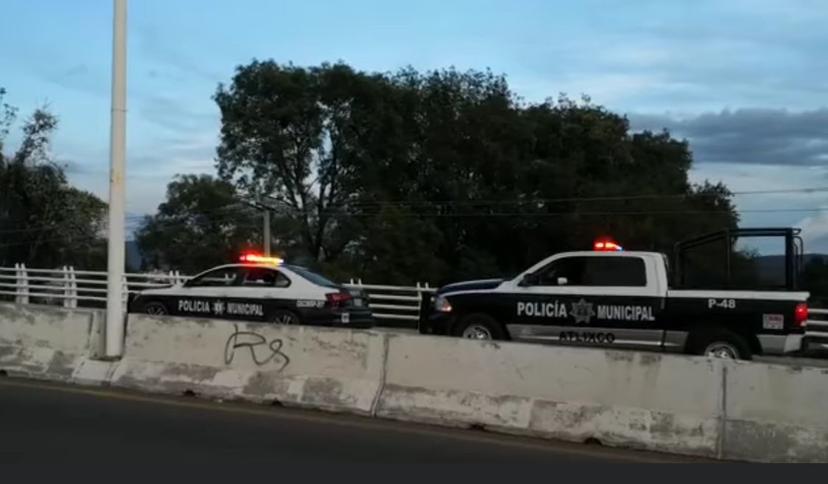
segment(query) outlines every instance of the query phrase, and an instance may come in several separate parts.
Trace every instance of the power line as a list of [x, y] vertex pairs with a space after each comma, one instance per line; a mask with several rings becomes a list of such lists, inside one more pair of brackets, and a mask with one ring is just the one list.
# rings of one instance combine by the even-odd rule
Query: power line
[[[13, 234], [20, 233], [43, 232], [65, 228], [61, 225], [49, 224], [50, 225], [45, 225], [16, 229], [0, 230], [0, 234]], [[227, 210], [228, 214], [239, 213], [246, 210], [250, 211], [251, 217], [255, 212], [252, 208], [244, 207], [233, 207], [227, 206], [213, 210], [205, 211], [194, 214], [198, 216], [203, 215], [216, 214]], [[133, 224], [142, 222], [145, 218], [154, 216], [144, 215], [128, 215], [124, 218], [128, 224]]]
[[[476, 213], [432, 214], [401, 214], [400, 218], [478, 218], [501, 217], [528, 218], [537, 218], [571, 216], [661, 216], [729, 214], [728, 210], [668, 210], [660, 211], [648, 210], [638, 211], [615, 211], [571, 212], [524, 213], [518, 212]], [[813, 207], [811, 208], [756, 209], [744, 211], [750, 213], [803, 213], [828, 212], [828, 207]], [[38, 242], [43, 243], [47, 242], [72, 241], [105, 240], [105, 238], [93, 235], [78, 237], [44, 239]], [[236, 224], [234, 228], [247, 228], [256, 229], [260, 228], [260, 224], [256, 223]], [[31, 240], [12, 243], [0, 244], [0, 248], [30, 244]], [[371, 217], [377, 214], [356, 214], [351, 217]]]
[[[718, 196], [718, 193], [677, 193], [675, 194], [648, 194], [589, 197], [543, 198], [531, 198], [512, 200], [456, 200], [380, 201], [352, 202], [350, 206], [403, 205], [431, 204], [439, 205], [484, 204], [490, 205], [505, 204], [559, 203], [603, 201], [616, 201], [683, 198], [711, 196]], [[729, 196], [743, 196], [777, 194], [806, 193], [828, 192], [828, 187], [809, 187], [805, 188], [777, 189], [730, 192]]]
[[[285, 207], [281, 210], [275, 210], [275, 214], [312, 215], [343, 215], [353, 217], [373, 216], [377, 213], [349, 213], [349, 209], [369, 208], [430, 206], [431, 208], [482, 205], [532, 205], [552, 203], [575, 203], [579, 202], [677, 199], [707, 195], [702, 193], [680, 194], [647, 194], [592, 197], [544, 198], [533, 198], [513, 200], [445, 200], [441, 201], [431, 200], [407, 201], [357, 201], [329, 207], [321, 212], [313, 208], [305, 208]], [[549, 212], [542, 214], [535, 214], [518, 212], [481, 214], [446, 214], [434, 213], [403, 214], [399, 216], [448, 217], [517, 216], [551, 216], [567, 214], [590, 215], [598, 212], [568, 211], [570, 212]], [[779, 194], [828, 192], [828, 187], [806, 187], [800, 188], [743, 191], [731, 192], [731, 196], [745, 196]], [[225, 212], [229, 214], [256, 211], [252, 207], [235, 205], [229, 205], [210, 210], [197, 212], [196, 216], [213, 215]], [[823, 207], [796, 209], [756, 209], [736, 210], [737, 213], [809, 212], [824, 211]], [[59, 224], [19, 229], [0, 230], [0, 234], [13, 234], [56, 230], [62, 228]], [[139, 223], [151, 215], [126, 215], [127, 222]], [[175, 224], [180, 222], [171, 220], [167, 222], [156, 219], [156, 222]], [[600, 212], [607, 215], [622, 214], [626, 212]], [[694, 213], [696, 212], [677, 211], [669, 213]], [[642, 214], [645, 212], [628, 212], [634, 214]], [[712, 193], [708, 196], [715, 196], [719, 194]]]

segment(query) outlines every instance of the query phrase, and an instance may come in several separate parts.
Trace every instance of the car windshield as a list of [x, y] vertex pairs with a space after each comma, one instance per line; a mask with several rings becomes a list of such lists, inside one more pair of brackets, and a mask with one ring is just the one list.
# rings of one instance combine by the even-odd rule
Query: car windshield
[[309, 270], [303, 267], [290, 265], [286, 265], [287, 268], [295, 273], [300, 276], [313, 283], [321, 286], [332, 287], [338, 287], [339, 285], [323, 276]]

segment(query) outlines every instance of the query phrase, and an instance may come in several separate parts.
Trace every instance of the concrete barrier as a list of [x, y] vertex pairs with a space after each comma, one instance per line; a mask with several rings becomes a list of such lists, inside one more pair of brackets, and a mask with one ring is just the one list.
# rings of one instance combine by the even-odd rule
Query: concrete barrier
[[371, 332], [292, 326], [281, 326], [198, 319], [172, 318], [154, 318], [143, 315], [129, 315], [125, 355], [112, 376], [111, 385], [164, 393], [181, 394], [189, 392], [213, 398], [242, 399], [260, 402], [371, 414], [380, 385], [385, 349], [385, 337]]
[[725, 402], [726, 424], [723, 442], [723, 457], [731, 459], [774, 462], [828, 462], [828, 381], [828, 369], [821, 368], [758, 364], [746, 362], [729, 362], [726, 368]]
[[580, 442], [596, 439], [604, 444], [714, 457], [720, 454], [722, 365], [719, 361], [646, 353], [607, 351], [510, 343], [484, 343], [460, 339], [407, 336], [390, 338], [385, 383], [377, 410], [378, 416], [448, 425], [471, 426]]
[[0, 304], [0, 370], [11, 376], [62, 381], [75, 381], [81, 383], [100, 383], [106, 380], [111, 364], [92, 360], [103, 353], [103, 314], [99, 311], [79, 309], [69, 310], [44, 306], [8, 304]]
[[0, 304], [0, 369], [13, 376], [115, 386], [171, 394], [195, 393], [206, 397], [234, 399], [347, 412], [451, 426], [480, 427], [495, 431], [582, 442], [594, 439], [608, 445], [729, 459], [769, 462], [828, 462], [828, 413], [823, 410], [828, 397], [828, 370], [670, 355], [493, 342], [377, 332], [130, 315], [124, 357], [117, 363], [96, 360], [102, 353], [102, 312]]

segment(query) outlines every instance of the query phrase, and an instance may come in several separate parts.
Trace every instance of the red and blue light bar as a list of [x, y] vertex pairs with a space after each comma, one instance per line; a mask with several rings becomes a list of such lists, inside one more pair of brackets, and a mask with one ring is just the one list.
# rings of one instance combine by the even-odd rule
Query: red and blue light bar
[[240, 256], [240, 261], [244, 263], [266, 264], [271, 265], [280, 265], [284, 262], [283, 259], [276, 257], [269, 257], [254, 253], [245, 253]]
[[605, 252], [618, 252], [623, 251], [623, 247], [618, 244], [610, 239], [600, 239], [595, 242], [593, 247], [594, 251]]

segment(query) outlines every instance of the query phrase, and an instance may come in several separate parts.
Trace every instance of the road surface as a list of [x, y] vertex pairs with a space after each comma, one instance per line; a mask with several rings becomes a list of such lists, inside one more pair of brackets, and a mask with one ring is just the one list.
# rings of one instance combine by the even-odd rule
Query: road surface
[[53, 462], [52, 457], [84, 459], [86, 463], [96, 456], [133, 456], [143, 462], [158, 458], [206, 462], [219, 458], [223, 463], [267, 462], [269, 466], [336, 469], [338, 465], [359, 464], [403, 465], [408, 464], [440, 464], [457, 465], [482, 472], [488, 466], [514, 467], [529, 464], [552, 466], [563, 463], [632, 462], [684, 462], [697, 460], [661, 454], [614, 449], [595, 445], [572, 444], [500, 435], [479, 431], [450, 429], [351, 416], [247, 404], [212, 402], [184, 397], [176, 398], [120, 391], [0, 378], [0, 465], [30, 456], [37, 456], [38, 462]]

